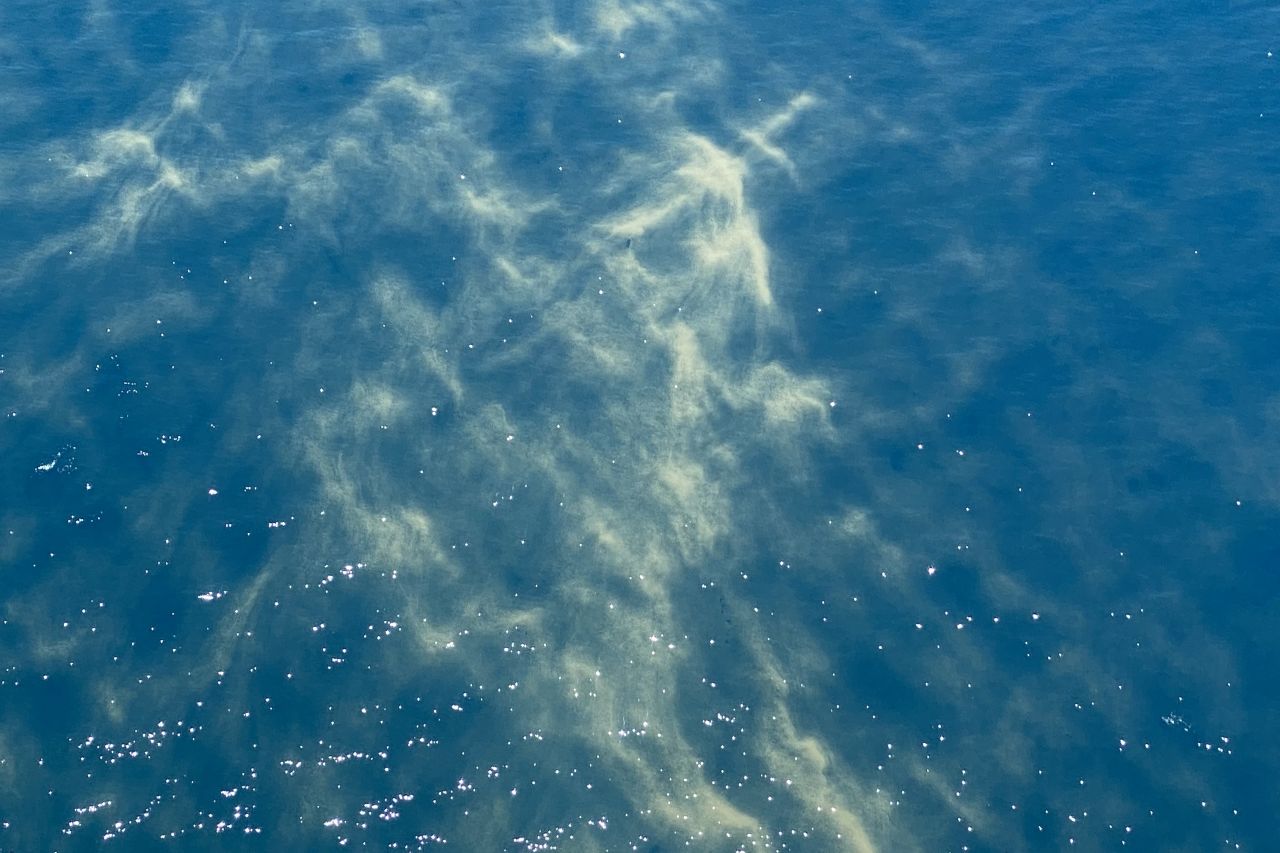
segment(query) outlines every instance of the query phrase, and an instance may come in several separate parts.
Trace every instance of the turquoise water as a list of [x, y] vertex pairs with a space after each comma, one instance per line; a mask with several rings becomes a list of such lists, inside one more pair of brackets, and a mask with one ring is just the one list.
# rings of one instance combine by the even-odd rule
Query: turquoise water
[[1274, 9], [1263, 3], [974, 4], [460, 3], [19, 3], [0, 7], [0, 850], [728, 850], [1270, 849], [1279, 805], [1275, 620], [1280, 602], [1280, 242]]

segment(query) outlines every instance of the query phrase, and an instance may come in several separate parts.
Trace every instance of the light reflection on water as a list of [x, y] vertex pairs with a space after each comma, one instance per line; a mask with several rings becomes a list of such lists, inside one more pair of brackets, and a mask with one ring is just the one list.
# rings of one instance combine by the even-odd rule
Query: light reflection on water
[[[227, 5], [18, 15], [23, 45], [4, 43], [18, 80], [0, 87], [16, 140], [0, 154], [7, 262], [0, 278], [0, 531], [5, 590], [0, 629], [0, 845], [27, 850], [222, 835], [299, 846], [496, 849], [996, 849], [1244, 843], [1258, 838], [1275, 791], [1242, 780], [1275, 765], [1275, 751], [1250, 735], [1265, 725], [1269, 587], [1256, 568], [1275, 556], [1274, 360], [1264, 339], [1273, 300], [1254, 259], [1267, 257], [1270, 190], [1242, 165], [1272, 156], [1252, 129], [1215, 130], [1236, 105], [1269, 110], [1269, 58], [1228, 21], [1211, 28], [1220, 90], [1243, 101], [1195, 99], [1167, 61], [1134, 72], [1122, 47], [1146, 57], [1197, 32], [1191, 12], [1165, 33], [1143, 29], [1124, 8], [1078, 16], [747, 8], [607, 1], [581, 10], [286, 6], [271, 20]], [[1085, 62], [1074, 46], [1108, 31], [1123, 23]], [[67, 78], [57, 64], [99, 71]]]

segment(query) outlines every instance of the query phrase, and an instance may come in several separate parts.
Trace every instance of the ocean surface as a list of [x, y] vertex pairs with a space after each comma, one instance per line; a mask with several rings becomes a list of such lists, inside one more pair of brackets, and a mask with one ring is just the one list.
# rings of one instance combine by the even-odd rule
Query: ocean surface
[[780, 851], [1275, 850], [1280, 798], [1280, 32], [1280, 9], [1268, 2], [725, 2], [665, 0], [558, 2], [12, 0], [0, 5], [0, 850]]

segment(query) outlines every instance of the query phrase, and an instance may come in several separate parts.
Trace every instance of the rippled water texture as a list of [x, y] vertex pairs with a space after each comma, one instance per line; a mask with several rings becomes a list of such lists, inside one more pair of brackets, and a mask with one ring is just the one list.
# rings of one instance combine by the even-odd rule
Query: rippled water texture
[[0, 8], [0, 850], [126, 849], [781, 850], [1268, 849], [1279, 799], [1275, 662], [1280, 547], [1280, 324], [1274, 13], [1267, 4], [848, 4], [328, 2], [16, 2]]

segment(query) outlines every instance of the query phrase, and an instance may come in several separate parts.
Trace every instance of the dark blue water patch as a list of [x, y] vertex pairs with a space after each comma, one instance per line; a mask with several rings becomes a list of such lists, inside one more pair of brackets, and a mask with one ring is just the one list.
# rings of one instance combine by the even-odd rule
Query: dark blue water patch
[[[6, 59], [17, 72], [14, 83], [24, 83], [42, 99], [41, 108], [16, 125], [26, 139], [34, 141], [78, 136], [125, 123], [141, 102], [157, 100], [167, 105], [180, 84], [195, 71], [198, 63], [189, 52], [194, 40], [206, 35], [211, 24], [216, 33], [218, 15], [211, 10], [181, 9], [167, 7], [115, 9], [98, 12], [72, 4], [53, 10], [27, 8], [20, 28], [38, 36], [11, 41]], [[110, 91], [101, 90], [102, 81], [110, 81]], [[226, 45], [228, 58], [234, 45]]]
[[181, 9], [168, 6], [155, 8], [132, 7], [119, 18], [129, 34], [128, 43], [131, 49], [132, 58], [144, 65], [150, 66], [159, 65], [169, 60], [183, 34], [190, 32], [196, 19]]
[[567, 105], [563, 115], [546, 115], [529, 95], [531, 91], [560, 91], [561, 95], [556, 100], [579, 97], [561, 79], [544, 72], [539, 63], [530, 62], [518, 75], [495, 83], [491, 95], [506, 121], [486, 129], [486, 136], [504, 150], [508, 159], [504, 165], [518, 173], [533, 178], [533, 186], [541, 186], [544, 191], [555, 191], [561, 168], [573, 155], [561, 148], [561, 138], [555, 129], [566, 119], [570, 120], [576, 109]]
[[[18, 28], [27, 27], [29, 32], [43, 34], [45, 38], [28, 38], [7, 40], [0, 57], [0, 63], [12, 76], [13, 84], [23, 84], [36, 92], [44, 92], [50, 112], [39, 111], [28, 120], [12, 127], [13, 131], [45, 140], [63, 134], [68, 126], [74, 127], [86, 119], [99, 115], [99, 101], [91, 87], [83, 85], [82, 69], [92, 73], [111, 74], [117, 71], [115, 58], [104, 53], [108, 45], [88, 45], [78, 42], [82, 29], [82, 11], [69, 4], [54, 8], [31, 6], [21, 10]], [[126, 105], [117, 103], [115, 109], [120, 111]], [[59, 98], [49, 97], [54, 93], [61, 94]]]

